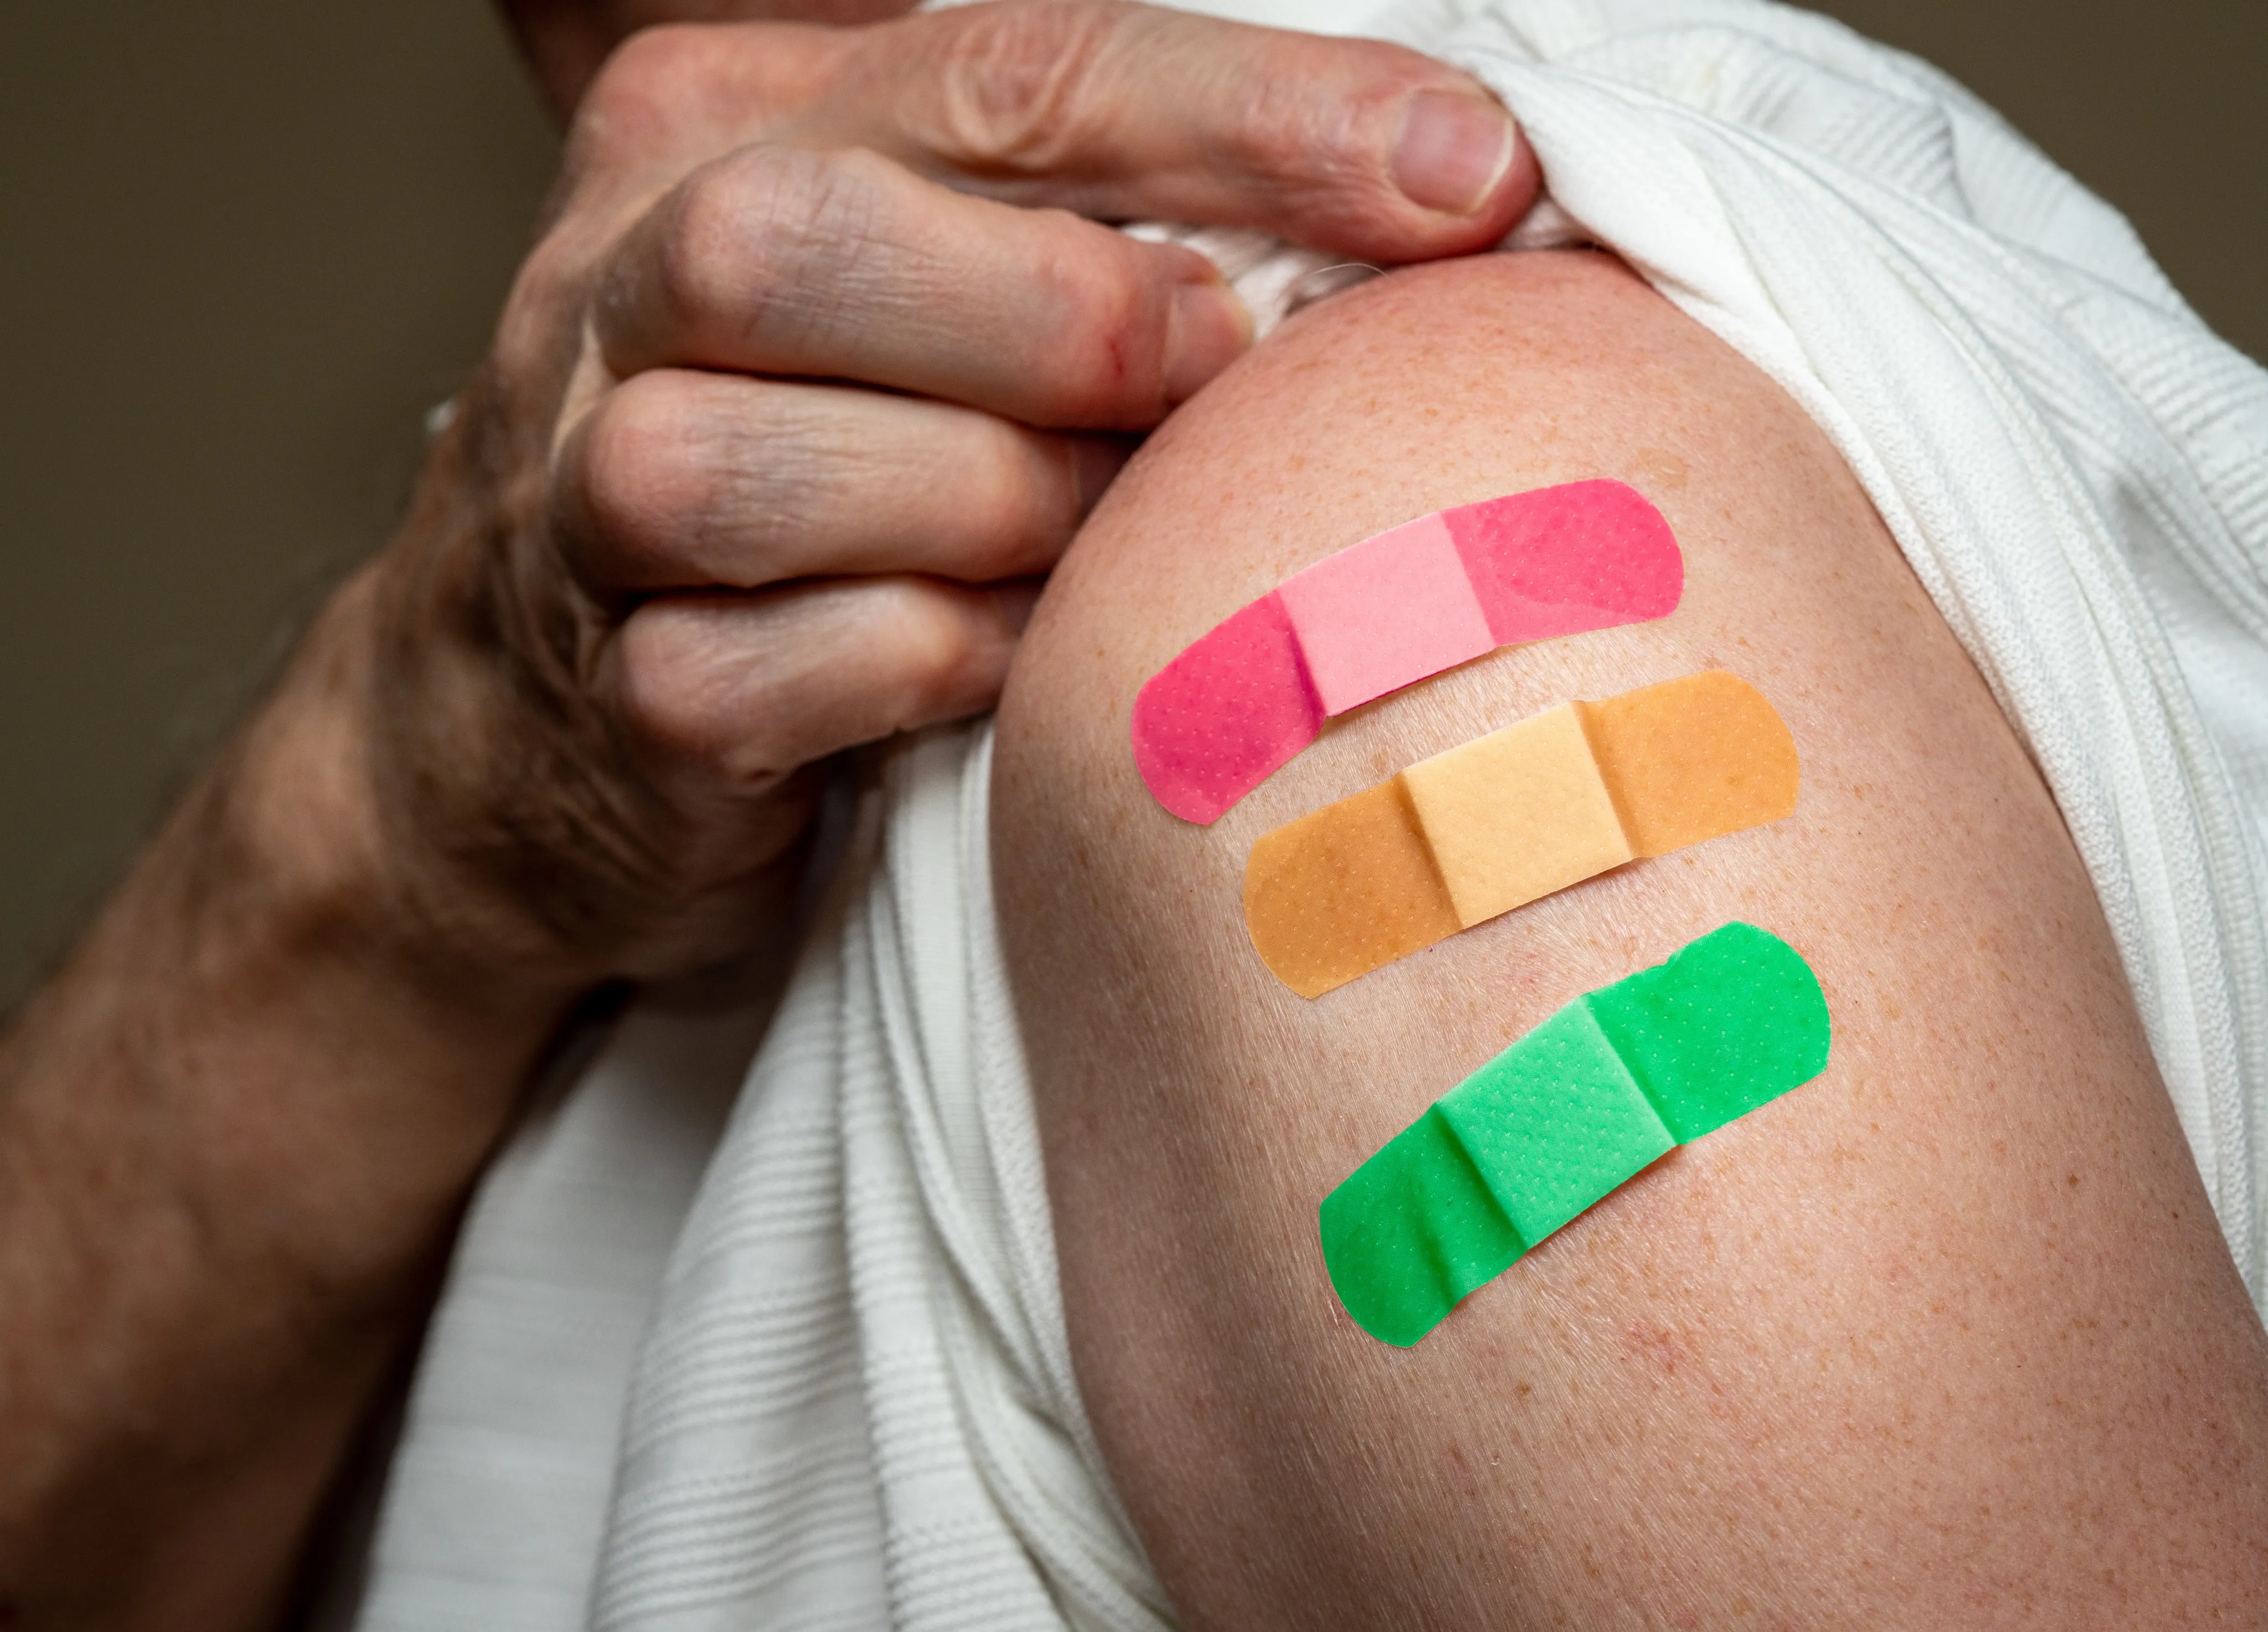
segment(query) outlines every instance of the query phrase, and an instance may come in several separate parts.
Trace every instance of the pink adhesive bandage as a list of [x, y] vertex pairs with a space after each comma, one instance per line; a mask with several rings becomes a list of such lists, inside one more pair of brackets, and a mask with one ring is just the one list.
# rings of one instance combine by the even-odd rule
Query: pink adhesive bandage
[[1659, 618], [1675, 608], [1683, 590], [1683, 558], [1665, 519], [1640, 493], [1618, 481], [1590, 480], [1516, 494], [1432, 513], [1377, 535], [1304, 569], [1194, 642], [1145, 684], [1134, 703], [1131, 734], [1137, 768], [1165, 809], [1192, 823], [1211, 823], [1314, 739], [1325, 720], [1502, 646]]

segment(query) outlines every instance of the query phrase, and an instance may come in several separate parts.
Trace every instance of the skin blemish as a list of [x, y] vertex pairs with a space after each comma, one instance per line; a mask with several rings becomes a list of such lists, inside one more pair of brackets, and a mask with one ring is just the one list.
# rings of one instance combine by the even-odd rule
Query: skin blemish
[[1687, 1357], [1683, 1347], [1674, 1333], [1668, 1329], [1640, 1321], [1632, 1321], [1625, 1331], [1625, 1348], [1629, 1352], [1664, 1377], [1675, 1375], [1680, 1360]]
[[1646, 447], [1638, 449], [1632, 461], [1633, 485], [1649, 486], [1660, 491], [1675, 491], [1686, 486], [1689, 473], [1686, 462], [1677, 454], [1659, 447]]

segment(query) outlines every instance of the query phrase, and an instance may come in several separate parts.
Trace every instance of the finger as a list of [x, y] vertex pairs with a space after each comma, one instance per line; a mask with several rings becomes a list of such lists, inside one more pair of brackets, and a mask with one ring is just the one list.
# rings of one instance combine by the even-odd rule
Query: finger
[[1498, 240], [1535, 197], [1541, 173], [1510, 116], [1472, 77], [1395, 45], [1284, 33], [1112, 0], [1007, 0], [913, 17], [863, 32], [803, 111], [774, 128], [773, 140], [871, 147], [916, 168], [1020, 203], [1053, 203], [1090, 215], [1248, 225], [1327, 249], [1371, 259], [1412, 260], [1478, 249]]
[[1042, 433], [970, 409], [882, 393], [677, 369], [639, 373], [605, 395], [564, 439], [553, 476], [555, 533], [579, 580], [603, 601], [626, 594], [720, 586], [749, 588], [791, 579], [914, 572], [976, 582], [1042, 573], [1050, 567], [1127, 454], [1112, 439]]
[[659, 776], [681, 792], [720, 789], [753, 794], [768, 791], [799, 766], [845, 748], [918, 727], [980, 713], [996, 701], [1032, 598], [1027, 584], [982, 589], [906, 575], [803, 585], [758, 593], [668, 597], [644, 603], [624, 622], [600, 661], [600, 684], [630, 740]]
[[855, 380], [968, 404], [1026, 423], [1053, 426], [1145, 429], [1238, 354], [1249, 334], [1241, 309], [1204, 258], [1174, 246], [1146, 244], [1059, 211], [1027, 210], [958, 194], [865, 151], [826, 154], [755, 145], [702, 167], [643, 217], [608, 261], [593, 308], [593, 328], [607, 366], [618, 378], [661, 366]]

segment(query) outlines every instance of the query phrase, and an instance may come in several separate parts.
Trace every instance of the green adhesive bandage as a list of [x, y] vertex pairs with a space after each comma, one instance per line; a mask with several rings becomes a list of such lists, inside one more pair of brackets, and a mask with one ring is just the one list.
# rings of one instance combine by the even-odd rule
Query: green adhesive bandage
[[1415, 1345], [1471, 1292], [1508, 1268], [1521, 1255], [1676, 1145], [1695, 1140], [1816, 1076], [1828, 1062], [1831, 1022], [1817, 980], [1801, 956], [1775, 935], [1736, 921], [1692, 942], [1668, 961], [1572, 1001], [1434, 1104], [1328, 1196], [1320, 1207], [1321, 1244], [1334, 1287], [1349, 1314], [1372, 1336], [1402, 1348]]

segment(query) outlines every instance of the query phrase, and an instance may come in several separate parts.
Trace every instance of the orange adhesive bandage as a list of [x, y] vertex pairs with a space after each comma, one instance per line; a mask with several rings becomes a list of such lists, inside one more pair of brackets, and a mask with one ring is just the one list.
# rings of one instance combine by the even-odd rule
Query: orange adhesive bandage
[[1291, 989], [1312, 998], [1439, 940], [1614, 867], [1786, 816], [1795, 807], [1800, 771], [1792, 735], [1764, 697], [1735, 675], [1710, 670], [1599, 701], [1569, 703], [1409, 767], [1397, 777], [1262, 836], [1247, 861], [1244, 903], [1249, 934], [1263, 961]]

